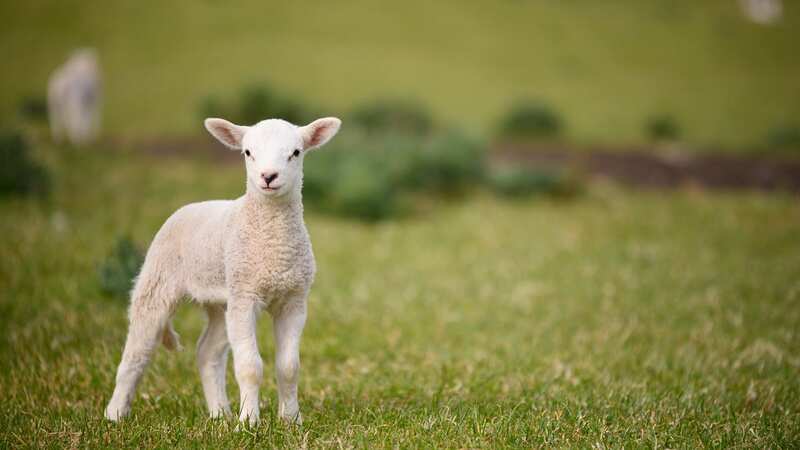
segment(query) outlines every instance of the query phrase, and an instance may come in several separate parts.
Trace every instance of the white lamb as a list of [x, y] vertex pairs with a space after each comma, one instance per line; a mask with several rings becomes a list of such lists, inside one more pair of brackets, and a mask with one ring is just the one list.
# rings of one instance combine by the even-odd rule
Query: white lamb
[[323, 145], [337, 133], [341, 123], [338, 118], [321, 118], [302, 128], [278, 119], [265, 120], [251, 127], [236, 125], [221, 119], [212, 118], [205, 121], [207, 130], [227, 147], [242, 151], [246, 168], [246, 193], [236, 200], [199, 202], [182, 207], [168, 219], [154, 238], [132, 292], [128, 335], [117, 374], [114, 392], [105, 412], [106, 418], [115, 421], [128, 414], [135, 389], [159, 340], [168, 348], [178, 347], [178, 338], [169, 321], [182, 298], [189, 297], [204, 306], [208, 316], [208, 324], [198, 343], [197, 361], [210, 415], [216, 417], [231, 414], [225, 387], [226, 364], [229, 342], [233, 350], [235, 376], [240, 389], [240, 420], [255, 424], [259, 418], [259, 388], [263, 371], [256, 335], [256, 321], [259, 308], [265, 308], [272, 315], [276, 348], [275, 360], [279, 400], [278, 413], [283, 420], [298, 423], [302, 421], [297, 398], [300, 340], [306, 317], [306, 301], [315, 272], [315, 261], [304, 221], [301, 197], [303, 159], [307, 151]]
[[96, 139], [99, 131], [101, 114], [102, 94], [102, 85], [100, 69], [95, 51], [91, 49], [81, 49], [73, 53], [66, 63], [53, 72], [48, 83], [48, 112], [51, 131], [54, 141], [61, 142], [66, 138], [73, 145], [85, 145]]

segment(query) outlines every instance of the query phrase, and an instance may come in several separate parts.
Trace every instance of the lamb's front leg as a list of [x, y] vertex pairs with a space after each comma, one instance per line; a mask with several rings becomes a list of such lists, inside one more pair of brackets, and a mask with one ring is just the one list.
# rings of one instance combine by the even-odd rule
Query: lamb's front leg
[[197, 349], [197, 362], [209, 411], [211, 417], [221, 417], [231, 414], [225, 385], [227, 360], [229, 346], [225, 322], [225, 308], [219, 305], [209, 305], [205, 307], [208, 317], [208, 323], [204, 332], [198, 342]]
[[254, 426], [259, 420], [259, 388], [263, 374], [263, 363], [258, 348], [256, 334], [256, 323], [259, 300], [245, 297], [229, 300], [226, 316], [227, 333], [233, 353], [235, 375], [240, 391], [240, 421], [247, 421]]
[[299, 349], [301, 337], [306, 318], [306, 297], [302, 296], [289, 302], [273, 314], [273, 320], [276, 349], [276, 373], [279, 400], [278, 413], [281, 418], [291, 423], [302, 423], [302, 417], [300, 413], [297, 397], [297, 387], [300, 363], [299, 358]]

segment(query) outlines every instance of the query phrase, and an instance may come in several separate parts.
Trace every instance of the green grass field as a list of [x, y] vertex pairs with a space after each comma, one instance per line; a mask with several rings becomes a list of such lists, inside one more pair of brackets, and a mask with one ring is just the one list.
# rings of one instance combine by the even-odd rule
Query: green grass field
[[[118, 234], [128, 232], [145, 245], [172, 210], [190, 201], [237, 196], [243, 189], [241, 167], [181, 159], [154, 159], [126, 152], [62, 152], [39, 146], [54, 174], [55, 192], [49, 201], [0, 199], [0, 447], [309, 447], [409, 447], [432, 448], [501, 447], [706, 447], [788, 448], [800, 446], [800, 209], [795, 198], [781, 195], [707, 193], [689, 190], [668, 193], [638, 192], [594, 184], [586, 195], [572, 200], [525, 200], [506, 202], [477, 191], [460, 202], [443, 202], [402, 220], [369, 225], [307, 211], [307, 218], [319, 267], [302, 348], [301, 405], [306, 423], [289, 429], [277, 421], [270, 323], [262, 319], [259, 334], [266, 366], [261, 426], [236, 432], [234, 423], [207, 419], [192, 348], [204, 325], [201, 311], [187, 304], [174, 320], [187, 349], [176, 354], [160, 350], [144, 379], [130, 419], [115, 425], [102, 420], [126, 332], [126, 303], [100, 295], [96, 271]], [[229, 370], [229, 394], [236, 399], [237, 390]]]
[[525, 95], [550, 101], [566, 118], [568, 138], [581, 142], [629, 143], [643, 140], [643, 123], [654, 114], [674, 114], [687, 141], [747, 149], [761, 143], [771, 128], [800, 121], [800, 60], [797, 56], [800, 25], [800, 5], [786, 0], [784, 21], [770, 28], [751, 24], [742, 17], [735, 0], [691, 1], [506, 1], [494, 2], [460, 1], [428, 2], [416, 0], [379, 6], [369, 1], [292, 3], [245, 1], [233, 6], [220, 2], [87, 2], [72, 0], [0, 3], [0, 57], [7, 65], [0, 73], [0, 121], [10, 119], [20, 97], [44, 92], [47, 76], [75, 47], [89, 45], [99, 48], [107, 86], [106, 132], [113, 135], [199, 134], [198, 103], [209, 94], [233, 96], [247, 84], [264, 82], [340, 116], [361, 102], [387, 96], [415, 98], [427, 105], [441, 121], [486, 132], [515, 99]]

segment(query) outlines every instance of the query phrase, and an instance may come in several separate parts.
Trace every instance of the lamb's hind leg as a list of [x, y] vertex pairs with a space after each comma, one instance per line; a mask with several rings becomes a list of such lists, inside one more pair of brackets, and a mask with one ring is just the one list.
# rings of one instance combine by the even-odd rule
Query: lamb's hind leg
[[150, 360], [153, 351], [159, 342], [180, 298], [174, 289], [170, 289], [157, 279], [150, 279], [144, 268], [133, 292], [129, 315], [130, 321], [127, 339], [120, 364], [118, 368], [114, 392], [105, 412], [106, 419], [115, 421], [127, 415], [137, 386]]
[[209, 411], [211, 417], [220, 417], [231, 413], [226, 390], [226, 374], [227, 358], [229, 347], [225, 323], [225, 308], [220, 305], [211, 305], [205, 307], [208, 317], [208, 324], [198, 342], [197, 353], [197, 362]]

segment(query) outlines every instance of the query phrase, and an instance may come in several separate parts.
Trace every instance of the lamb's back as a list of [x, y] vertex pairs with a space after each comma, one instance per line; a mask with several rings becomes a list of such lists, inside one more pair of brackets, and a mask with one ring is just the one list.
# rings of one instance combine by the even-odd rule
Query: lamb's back
[[225, 300], [227, 296], [225, 289], [225, 276], [223, 250], [225, 234], [236, 207], [236, 200], [213, 200], [189, 204], [179, 209], [169, 217], [157, 234], [148, 253], [148, 260], [152, 255], [157, 259], [171, 261], [165, 265], [175, 271], [173, 276], [184, 281], [186, 293], [200, 301]]

